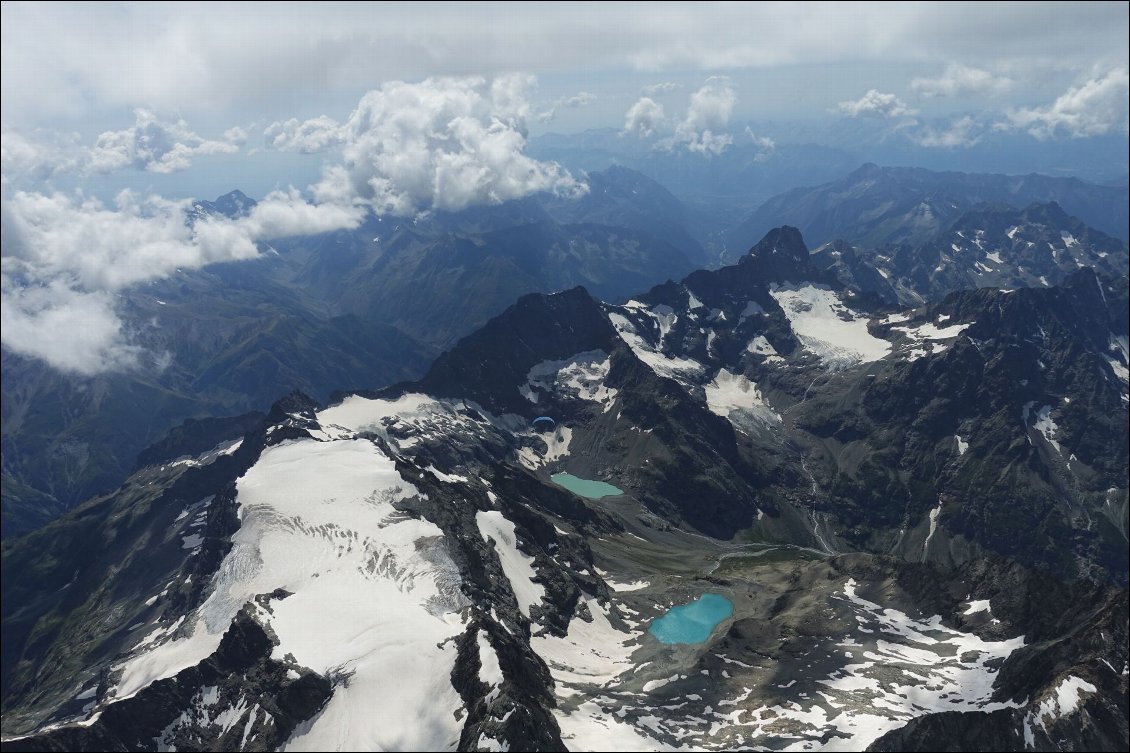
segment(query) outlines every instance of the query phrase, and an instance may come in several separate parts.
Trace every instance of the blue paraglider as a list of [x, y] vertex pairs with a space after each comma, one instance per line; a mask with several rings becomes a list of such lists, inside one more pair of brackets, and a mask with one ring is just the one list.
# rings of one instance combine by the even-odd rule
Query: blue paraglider
[[535, 430], [546, 431], [552, 431], [555, 427], [555, 422], [551, 417], [545, 416], [539, 416], [532, 420], [532, 426]]

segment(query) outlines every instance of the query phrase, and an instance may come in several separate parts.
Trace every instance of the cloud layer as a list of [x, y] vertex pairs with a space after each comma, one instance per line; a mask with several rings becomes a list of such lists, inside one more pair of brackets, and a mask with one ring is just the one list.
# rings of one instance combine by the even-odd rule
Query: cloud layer
[[956, 119], [943, 128], [937, 128], [930, 125], [908, 133], [912, 141], [922, 147], [937, 149], [950, 149], [970, 147], [978, 143], [981, 138], [981, 128], [972, 116], [967, 115]]
[[39, 133], [29, 136], [4, 124], [0, 138], [0, 169], [6, 182], [29, 182], [36, 183], [48, 180], [58, 173], [81, 171], [86, 162], [87, 150], [80, 144], [77, 135], [47, 134]]
[[848, 117], [880, 117], [889, 118], [907, 116], [915, 114], [916, 110], [911, 108], [894, 94], [890, 93], [882, 93], [875, 89], [869, 89], [859, 100], [839, 102], [837, 108], [840, 113]]
[[132, 285], [165, 277], [179, 270], [193, 270], [212, 263], [250, 259], [258, 255], [257, 242], [288, 235], [304, 235], [357, 225], [363, 216], [359, 207], [312, 206], [293, 190], [270, 194], [245, 217], [235, 220], [219, 217], [204, 217], [188, 225], [185, 213], [190, 201], [171, 202], [154, 196], [140, 198], [127, 190], [119, 194], [113, 207], [76, 195], [15, 191], [3, 201], [3, 256], [0, 262], [0, 329], [4, 346], [23, 355], [40, 358], [59, 369], [85, 375], [137, 367], [143, 353], [131, 340], [115, 310], [116, 294]]
[[929, 98], [934, 97], [949, 97], [967, 94], [1001, 93], [1013, 86], [1015, 82], [1009, 77], [995, 75], [986, 70], [959, 64], [949, 64], [941, 76], [934, 78], [916, 77], [911, 82], [911, 88], [921, 96]]
[[932, 3], [715, 4], [664, 4], [642, 19], [634, 5], [606, 4], [581, 14], [567, 4], [523, 7], [483, 4], [472, 13], [454, 12], [450, 6], [337, 4], [222, 5], [203, 13], [191, 6], [136, 4], [54, 5], [4, 3], [1, 71], [7, 121], [24, 128], [42, 124], [43, 118], [63, 114], [83, 115], [91, 103], [108, 110], [144, 106], [193, 118], [202, 111], [219, 112], [245, 105], [272, 112], [272, 120], [289, 118], [314, 98], [371, 88], [374, 74], [384, 79], [529, 71], [714, 71], [815, 64], [947, 63], [956, 59], [980, 69], [997, 69], [995, 64], [1046, 62], [1074, 66], [1125, 59], [1127, 11], [1124, 3], [973, 3], [954, 6]]
[[708, 79], [691, 97], [688, 109], [683, 119], [676, 127], [675, 136], [676, 141], [682, 142], [689, 151], [705, 154], [720, 155], [732, 142], [732, 137], [726, 132], [737, 98], [730, 79], [726, 77], [715, 76]]
[[[325, 116], [310, 121], [277, 123], [267, 128], [266, 137], [274, 147], [308, 152], [339, 146], [344, 162], [327, 168], [322, 180], [313, 188], [320, 201], [337, 204], [364, 203], [379, 214], [410, 215], [433, 209], [452, 211], [480, 204], [495, 204], [545, 191], [563, 195], [580, 195], [588, 188], [555, 163], [537, 161], [524, 153], [527, 138], [526, 121], [531, 111], [527, 96], [535, 83], [532, 76], [513, 74], [489, 80], [480, 77], [428, 79], [420, 83], [390, 82], [364, 95], [349, 119], [340, 124]], [[574, 98], [578, 106], [592, 97], [583, 93]]]
[[1124, 65], [1072, 87], [1048, 106], [1013, 110], [1008, 113], [1006, 121], [1000, 124], [1003, 129], [1022, 130], [1041, 140], [1063, 134], [1075, 138], [1095, 136], [1116, 132], [1128, 133], [1128, 104], [1130, 88], [1130, 74]]
[[303, 121], [293, 118], [286, 121], [272, 123], [264, 132], [264, 139], [267, 147], [278, 150], [308, 154], [318, 153], [344, 144], [345, 135], [340, 123], [326, 115]]
[[668, 151], [681, 147], [691, 152], [711, 156], [720, 155], [733, 141], [733, 136], [727, 131], [737, 99], [731, 80], [724, 76], [709, 77], [691, 96], [685, 114], [671, 125], [667, 120], [663, 106], [647, 95], [640, 98], [626, 111], [623, 133], [647, 139], [666, 129], [670, 135], [657, 142], [656, 147]]
[[42, 285], [18, 286], [6, 274], [0, 280], [0, 321], [3, 327], [3, 345], [15, 353], [41, 359], [61, 371], [83, 375], [91, 375], [105, 371], [118, 371], [137, 367], [143, 352], [141, 348], [131, 344], [123, 331], [122, 323], [115, 313], [113, 296], [105, 291], [85, 292], [74, 289], [61, 280], [48, 281]]
[[88, 169], [95, 173], [105, 173], [128, 167], [163, 174], [190, 168], [193, 157], [202, 155], [235, 153], [246, 140], [246, 133], [238, 128], [229, 129], [224, 140], [211, 140], [203, 138], [188, 128], [184, 120], [163, 122], [148, 110], [141, 108], [135, 110], [135, 123], [131, 128], [101, 133], [88, 156]]
[[767, 136], [759, 136], [748, 126], [746, 126], [745, 133], [758, 150], [755, 159], [760, 163], [770, 158], [776, 149], [776, 142], [771, 138]]
[[183, 119], [171, 121], [163, 120], [147, 109], [139, 108], [134, 111], [135, 123], [128, 128], [101, 133], [90, 147], [81, 143], [77, 134], [40, 133], [30, 137], [6, 125], [3, 130], [2, 167], [4, 176], [11, 182], [40, 182], [62, 173], [73, 173], [83, 175], [102, 175], [125, 169], [167, 174], [188, 169], [196, 157], [204, 155], [231, 154], [238, 152], [247, 139], [247, 133], [240, 127], [229, 128], [220, 139], [207, 139], [194, 132]]
[[[185, 169], [197, 155], [232, 153], [247, 137], [240, 129], [229, 130], [221, 141], [201, 138], [182, 121], [162, 121], [147, 110], [137, 110], [132, 127], [103, 133], [90, 148], [71, 141], [31, 139], [5, 128], [3, 144], [3, 345], [16, 352], [43, 359], [59, 369], [82, 374], [137, 367], [145, 354], [132, 343], [115, 311], [116, 296], [130, 286], [211, 264], [255, 258], [260, 242], [279, 237], [308, 235], [358, 226], [367, 210], [407, 216], [430, 210], [459, 210], [476, 204], [496, 204], [542, 191], [578, 196], [588, 188], [555, 163], [539, 162], [524, 153], [532, 76], [510, 75], [489, 80], [480, 77], [431, 79], [415, 84], [394, 81], [364, 95], [347, 121], [340, 123], [327, 116], [276, 123], [265, 130], [266, 143], [275, 148], [310, 153], [339, 148], [341, 161], [332, 161], [312, 190], [319, 203], [311, 204], [295, 189], [270, 193], [243, 218], [204, 217], [186, 223], [187, 201], [173, 201], [121, 191], [110, 206], [82, 194], [17, 189], [13, 177], [45, 178], [64, 170], [90, 176], [127, 168], [162, 173]], [[594, 98], [583, 91], [558, 103], [562, 107], [582, 107]]]
[[642, 97], [629, 108], [625, 115], [624, 132], [642, 138], [647, 138], [653, 135], [663, 122], [665, 118], [664, 108], [650, 97]]
[[537, 120], [544, 123], [552, 121], [556, 116], [558, 109], [578, 109], [586, 107], [590, 105], [597, 100], [597, 96], [585, 90], [573, 95], [559, 98], [551, 103], [549, 107], [537, 115]]
[[645, 86], [641, 90], [641, 94], [645, 96], [652, 97], [666, 94], [682, 88], [681, 84], [674, 82], [661, 82]]

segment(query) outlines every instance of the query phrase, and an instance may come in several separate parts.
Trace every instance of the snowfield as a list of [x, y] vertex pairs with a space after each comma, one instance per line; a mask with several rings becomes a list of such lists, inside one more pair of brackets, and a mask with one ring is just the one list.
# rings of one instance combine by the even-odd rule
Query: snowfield
[[715, 414], [729, 419], [739, 429], [749, 420], [769, 426], [779, 425], [782, 417], [772, 409], [764, 399], [757, 385], [743, 375], [731, 373], [723, 367], [711, 382], [705, 386], [707, 406]]
[[940, 353], [949, 347], [963, 331], [969, 327], [971, 323], [957, 324], [946, 327], [937, 326], [944, 322], [945, 318], [939, 317], [937, 324], [929, 322], [915, 326], [897, 327], [892, 327], [892, 331], [900, 332], [906, 336], [910, 342], [909, 360], [915, 360], [923, 355]]
[[[257, 595], [284, 589], [293, 595], [270, 601], [271, 611], [261, 610], [257, 616], [274, 630], [280, 641], [272, 656], [280, 660], [291, 654], [298, 664], [340, 680], [323, 712], [296, 730], [286, 750], [453, 749], [462, 730], [454, 714], [463, 704], [449, 681], [457, 650], [449, 640], [462, 632], [460, 577], [443, 544], [443, 533], [433, 524], [398, 512], [394, 503], [416, 493], [374, 443], [360, 438], [331, 441], [289, 441], [267, 449], [237, 485], [241, 527], [232, 538], [234, 546], [217, 573], [210, 597], [195, 614], [191, 633], [143, 651], [125, 663], [116, 695], [126, 697], [159, 677], [168, 677], [210, 655], [238, 610]], [[353, 415], [354, 423], [366, 423], [374, 417]]]
[[519, 611], [528, 619], [531, 615], [531, 607], [541, 604], [546, 589], [540, 584], [532, 581], [538, 575], [533, 565], [533, 558], [524, 554], [518, 549], [514, 523], [506, 519], [500, 511], [481, 511], [476, 513], [476, 523], [484, 541], [493, 542], [503, 568], [518, 602]]
[[568, 359], [542, 362], [530, 369], [526, 384], [519, 388], [522, 395], [536, 405], [542, 392], [553, 392], [603, 404], [605, 413], [612, 408], [618, 391], [605, 385], [610, 368], [610, 358], [604, 351], [596, 350], [577, 354]]
[[[609, 319], [623, 341], [630, 347], [634, 354], [658, 375], [682, 381], [700, 376], [704, 370], [703, 365], [696, 361], [685, 358], [668, 356], [662, 352], [662, 341], [673, 322], [674, 314], [662, 314], [649, 311], [637, 303], [637, 310], [647, 314], [655, 320], [660, 333], [659, 346], [653, 346], [639, 333], [635, 325], [624, 315], [613, 311], [608, 314]], [[624, 308], [629, 308], [633, 302], [629, 302]]]
[[[849, 636], [828, 637], [816, 651], [766, 667], [755, 667], [729, 655], [712, 654], [721, 663], [700, 672], [706, 679], [679, 673], [640, 684], [635, 676], [645, 666], [633, 666], [629, 658], [635, 642], [631, 633], [618, 632], [607, 620], [608, 610], [589, 600], [592, 623], [574, 617], [566, 639], [536, 638], [532, 643], [550, 667], [558, 684], [559, 709], [555, 712], [566, 746], [573, 750], [716, 750], [742, 747], [771, 750], [863, 750], [875, 740], [914, 717], [943, 711], [990, 711], [1019, 705], [991, 700], [999, 663], [1025, 644], [1024, 637], [992, 642], [942, 625], [940, 618], [919, 619], [860, 597], [853, 579], [829, 598], [829, 605], [853, 617], [856, 628]], [[1074, 712], [1080, 698], [1095, 687], [1069, 677], [1046, 703], [1041, 718]], [[711, 682], [714, 676], [748, 682], [741, 690], [708, 703], [701, 692], [686, 692], [687, 688], [735, 687]], [[789, 700], [781, 701], [770, 692], [771, 687], [789, 688]], [[971, 602], [972, 610], [988, 611], [987, 603]], [[782, 674], [795, 678], [786, 684], [773, 685]], [[757, 700], [768, 692], [773, 700]]]
[[781, 306], [794, 332], [805, 349], [818, 357], [825, 366], [831, 369], [841, 369], [860, 363], [880, 360], [891, 352], [889, 343], [870, 334], [867, 328], [868, 318], [849, 308], [834, 291], [826, 287], [808, 284], [801, 286], [772, 286], [771, 294]]

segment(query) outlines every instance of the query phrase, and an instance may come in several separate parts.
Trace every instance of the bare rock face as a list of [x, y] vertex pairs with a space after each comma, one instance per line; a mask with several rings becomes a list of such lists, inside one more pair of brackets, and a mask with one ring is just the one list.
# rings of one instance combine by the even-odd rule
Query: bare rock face
[[128, 699], [109, 703], [88, 725], [64, 727], [27, 738], [6, 741], [4, 749], [35, 750], [125, 751], [175, 747], [180, 750], [240, 749], [245, 750], [275, 750], [287, 740], [298, 725], [312, 718], [324, 705], [332, 693], [331, 683], [319, 674], [270, 658], [277, 641], [255, 620], [254, 609], [247, 608], [232, 623], [215, 654], [165, 680], [156, 681]]

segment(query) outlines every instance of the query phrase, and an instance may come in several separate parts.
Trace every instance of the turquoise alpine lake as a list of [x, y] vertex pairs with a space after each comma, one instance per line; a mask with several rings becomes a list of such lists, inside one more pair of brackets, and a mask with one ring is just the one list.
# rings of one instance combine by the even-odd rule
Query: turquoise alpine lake
[[705, 642], [719, 623], [733, 614], [733, 605], [727, 598], [715, 594], [705, 594], [698, 599], [688, 604], [671, 608], [665, 615], [653, 621], [648, 630], [663, 644], [699, 644]]
[[554, 483], [574, 493], [589, 499], [600, 499], [604, 497], [622, 495], [624, 491], [608, 483], [580, 478], [564, 472], [554, 474], [550, 477]]

